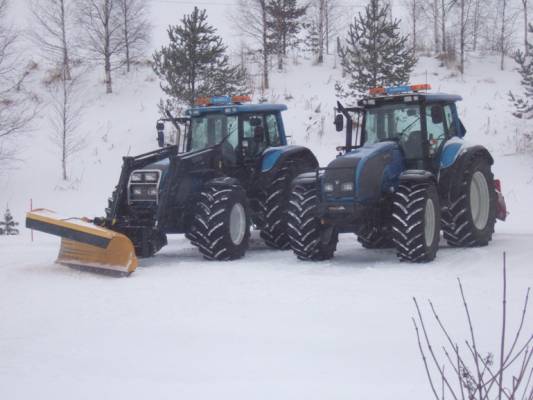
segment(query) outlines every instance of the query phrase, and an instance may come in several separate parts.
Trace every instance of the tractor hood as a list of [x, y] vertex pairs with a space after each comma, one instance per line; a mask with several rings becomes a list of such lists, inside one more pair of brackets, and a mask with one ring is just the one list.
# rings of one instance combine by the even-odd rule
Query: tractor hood
[[403, 158], [398, 143], [391, 141], [387, 141], [363, 146], [333, 160], [326, 169], [322, 179], [322, 187], [326, 202], [350, 202], [369, 203], [381, 200], [383, 193], [391, 193], [396, 189], [400, 173], [404, 170]]

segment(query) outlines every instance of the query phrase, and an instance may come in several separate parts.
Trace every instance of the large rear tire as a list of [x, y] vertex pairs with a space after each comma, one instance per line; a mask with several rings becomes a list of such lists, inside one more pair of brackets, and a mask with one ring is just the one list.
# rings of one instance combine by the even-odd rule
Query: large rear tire
[[428, 262], [434, 259], [438, 250], [440, 235], [440, 209], [439, 198], [436, 186], [432, 183], [416, 183], [406, 182], [400, 184], [394, 196], [393, 203], [393, 220], [392, 224], [393, 236], [398, 258], [402, 261], [415, 262]]
[[268, 246], [274, 249], [285, 250], [290, 248], [289, 239], [287, 235], [287, 212], [289, 204], [290, 190], [291, 183], [296, 174], [293, 168], [285, 163], [280, 169], [271, 181], [263, 191], [261, 197], [261, 205], [263, 216], [262, 220], [263, 224], [261, 228], [260, 236]]
[[489, 162], [483, 157], [475, 157], [467, 166], [463, 174], [458, 179], [456, 192], [454, 196], [450, 195], [450, 206], [443, 212], [442, 221], [444, 237], [450, 246], [457, 247], [467, 247], [484, 246], [488, 244], [492, 237], [496, 220], [496, 206], [497, 196], [494, 186], [494, 181]]
[[245, 191], [239, 186], [224, 187], [218, 186], [207, 186], [201, 192], [194, 213], [190, 229], [187, 235], [192, 244], [196, 246], [206, 259], [224, 261], [242, 258], [245, 254], [249, 244], [250, 234], [250, 220]]
[[319, 197], [317, 189], [313, 186], [309, 185], [298, 185], [293, 188], [289, 203], [288, 220], [288, 235], [291, 247], [296, 256], [301, 260], [320, 261], [331, 259], [334, 255], [338, 241], [338, 231], [332, 226], [322, 225], [320, 220], [316, 215], [317, 208], [319, 203]]

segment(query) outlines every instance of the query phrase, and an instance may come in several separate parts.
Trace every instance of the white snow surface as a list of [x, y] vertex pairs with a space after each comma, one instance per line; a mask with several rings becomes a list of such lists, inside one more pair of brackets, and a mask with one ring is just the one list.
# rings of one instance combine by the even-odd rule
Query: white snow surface
[[[458, 342], [468, 336], [455, 279], [460, 276], [468, 296], [482, 353], [497, 351], [499, 340], [501, 296], [501, 261], [504, 250], [508, 257], [510, 326], [516, 326], [524, 292], [533, 282], [533, 220], [531, 209], [533, 194], [533, 156], [519, 152], [518, 134], [529, 127], [530, 123], [513, 119], [506, 92], [519, 90], [519, 76], [509, 67], [502, 73], [492, 57], [471, 55], [464, 78], [438, 65], [436, 59], [421, 58], [411, 82], [432, 84], [435, 90], [463, 95], [459, 108], [470, 141], [485, 144], [495, 156], [494, 173], [501, 179], [510, 214], [506, 222], [497, 224], [493, 240], [487, 248], [453, 249], [442, 243], [435, 262], [420, 265], [397, 262], [394, 251], [363, 250], [351, 234], [342, 235], [334, 260], [321, 263], [298, 262], [291, 253], [268, 250], [254, 232], [251, 248], [244, 259], [229, 263], [206, 262], [183, 236], [170, 236], [169, 245], [152, 259], [145, 260], [130, 278], [118, 278], [75, 270], [54, 264], [60, 240], [37, 232], [32, 243], [25, 228], [18, 237], [0, 237], [0, 399], [365, 399], [428, 399], [430, 394], [410, 317], [414, 314], [412, 296], [418, 297], [427, 313], [426, 299], [431, 298]], [[80, 131], [86, 133], [88, 146], [70, 161], [70, 182], [61, 182], [59, 155], [50, 143], [45, 90], [41, 83], [44, 65], [31, 76], [35, 91], [46, 103], [20, 155], [24, 161], [0, 173], [0, 211], [7, 202], [21, 225], [32, 198], [34, 207], [45, 207], [70, 216], [100, 216], [119, 175], [123, 155], [141, 153], [155, 148], [156, 105], [162, 94], [150, 69], [140, 67], [128, 76], [116, 74], [113, 95], [105, 95], [99, 69], [86, 78], [83, 95], [85, 106]], [[331, 69], [334, 60], [328, 59], [329, 66], [314, 66], [307, 60], [288, 64], [286, 74], [273, 73], [273, 89], [266, 94], [272, 101], [286, 103], [285, 124], [293, 142], [311, 147], [323, 166], [336, 155], [335, 148], [345, 137], [333, 130], [334, 84], [341, 71]], [[172, 8], [172, 1], [152, 2], [152, 8], [166, 17], [156, 18], [154, 40], [159, 47], [172, 12], [180, 15], [189, 10]], [[441, 340], [428, 312], [427, 318], [436, 341]], [[529, 317], [525, 331], [531, 333], [533, 320]], [[317, 134], [323, 117], [324, 136]], [[212, 23], [227, 24], [221, 17]]]

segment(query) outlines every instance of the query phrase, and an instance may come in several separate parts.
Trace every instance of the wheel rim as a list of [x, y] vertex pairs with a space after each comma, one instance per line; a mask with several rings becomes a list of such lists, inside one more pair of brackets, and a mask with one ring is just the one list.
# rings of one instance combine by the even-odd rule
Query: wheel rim
[[488, 221], [490, 205], [489, 193], [487, 181], [484, 175], [481, 171], [476, 171], [472, 178], [470, 188], [470, 206], [471, 214], [474, 225], [478, 230], [482, 230], [485, 228]]
[[229, 223], [230, 237], [232, 241], [235, 245], [239, 245], [242, 241], [245, 235], [246, 229], [246, 215], [244, 207], [239, 203], [233, 204], [230, 214], [230, 219]]
[[428, 199], [426, 203], [425, 209], [424, 222], [424, 234], [425, 242], [428, 247], [432, 245], [434, 240], [436, 226], [435, 211], [435, 207], [432, 199]]

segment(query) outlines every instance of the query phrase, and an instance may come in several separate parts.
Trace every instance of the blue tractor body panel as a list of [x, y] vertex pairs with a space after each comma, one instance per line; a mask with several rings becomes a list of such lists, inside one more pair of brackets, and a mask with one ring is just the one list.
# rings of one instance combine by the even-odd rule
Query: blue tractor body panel
[[449, 140], [445, 143], [440, 156], [439, 169], [443, 169], [448, 168], [454, 164], [465, 148], [465, 143], [463, 139], [458, 137], [456, 137]]
[[[393, 192], [398, 187], [400, 174], [406, 169], [399, 145], [395, 142], [388, 141], [372, 144], [368, 144], [360, 148], [351, 151], [337, 158], [330, 163], [322, 176], [322, 190], [325, 202], [367, 204], [379, 201], [385, 193]], [[352, 190], [343, 190], [342, 185], [349, 182], [353, 183]]]
[[286, 146], [280, 146], [278, 147], [272, 147], [268, 148], [264, 151], [261, 166], [261, 172], [267, 172], [271, 170], [277, 162], [283, 153], [283, 152], [288, 150]]

